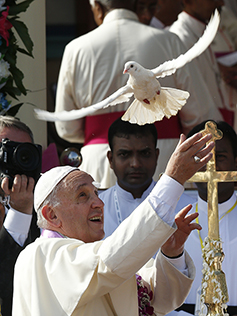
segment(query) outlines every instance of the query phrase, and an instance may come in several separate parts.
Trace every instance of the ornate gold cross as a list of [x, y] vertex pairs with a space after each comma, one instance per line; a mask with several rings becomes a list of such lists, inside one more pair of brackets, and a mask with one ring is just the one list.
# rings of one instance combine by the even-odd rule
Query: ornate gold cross
[[[221, 270], [221, 266], [224, 256], [222, 249], [222, 245], [219, 234], [219, 225], [218, 202], [218, 182], [232, 182], [237, 181], [237, 171], [216, 171], [215, 150], [215, 146], [212, 151], [213, 156], [207, 164], [205, 172], [197, 172], [188, 182], [207, 182], [207, 192], [208, 214], [208, 238], [205, 239], [205, 245], [203, 251], [203, 257], [204, 263], [202, 287], [202, 302], [208, 306], [208, 316], [220, 315], [224, 315], [223, 309], [224, 305], [222, 305], [228, 301], [228, 294], [224, 272]], [[214, 122], [208, 121], [205, 125], [205, 129], [201, 131], [204, 136], [210, 132], [213, 136], [211, 140], [214, 141], [221, 139], [223, 137], [223, 133], [219, 130]]]
[[[197, 172], [193, 177], [189, 179], [189, 182], [207, 182], [207, 192], [208, 214], [208, 235], [210, 239], [214, 239], [219, 240], [219, 226], [218, 203], [218, 182], [233, 182], [237, 181], [237, 171], [216, 171], [215, 150], [215, 146], [212, 151], [213, 155], [211, 159], [207, 164], [205, 172]], [[205, 129], [200, 132], [204, 135], [211, 133], [213, 136], [209, 142], [219, 140], [223, 137], [222, 131], [218, 130], [216, 125], [213, 121], [208, 121], [205, 125]]]

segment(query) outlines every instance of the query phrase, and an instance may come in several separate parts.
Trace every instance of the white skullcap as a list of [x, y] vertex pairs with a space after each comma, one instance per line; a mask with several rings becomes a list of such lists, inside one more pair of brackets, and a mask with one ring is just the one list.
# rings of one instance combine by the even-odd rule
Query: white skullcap
[[34, 194], [34, 207], [37, 212], [38, 209], [45, 200], [47, 197], [53, 190], [59, 182], [71, 172], [75, 170], [79, 170], [78, 168], [69, 166], [68, 165], [66, 166], [62, 166], [53, 168], [46, 172], [42, 174], [37, 183], [35, 187]]

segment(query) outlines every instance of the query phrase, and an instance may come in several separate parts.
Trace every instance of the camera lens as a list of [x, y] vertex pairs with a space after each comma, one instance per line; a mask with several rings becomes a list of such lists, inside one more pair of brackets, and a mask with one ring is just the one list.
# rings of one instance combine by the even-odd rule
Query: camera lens
[[28, 143], [24, 143], [19, 145], [15, 148], [13, 155], [13, 158], [15, 165], [22, 169], [26, 171], [30, 171], [33, 170], [38, 167], [39, 163], [40, 163], [39, 154], [37, 149], [34, 144]]

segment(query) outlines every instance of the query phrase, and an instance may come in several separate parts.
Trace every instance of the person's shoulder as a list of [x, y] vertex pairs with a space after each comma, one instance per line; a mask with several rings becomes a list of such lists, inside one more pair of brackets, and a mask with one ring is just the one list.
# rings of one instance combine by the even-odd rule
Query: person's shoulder
[[103, 200], [103, 201], [107, 198], [111, 196], [111, 193], [112, 195], [115, 187], [116, 186], [113, 186], [109, 188], [104, 190], [100, 190], [99, 193], [99, 198]]
[[94, 40], [97, 39], [98, 41], [98, 34], [97, 34], [100, 30], [100, 28], [98, 27], [93, 30], [89, 32], [71, 40], [65, 47], [65, 50], [68, 51], [79, 51], [83, 49], [83, 48], [90, 47]]
[[178, 19], [169, 27], [169, 31], [172, 33], [177, 34], [179, 38], [183, 41], [185, 38], [190, 36], [190, 27], [192, 26], [192, 22], [193, 18], [183, 11], [178, 15]]

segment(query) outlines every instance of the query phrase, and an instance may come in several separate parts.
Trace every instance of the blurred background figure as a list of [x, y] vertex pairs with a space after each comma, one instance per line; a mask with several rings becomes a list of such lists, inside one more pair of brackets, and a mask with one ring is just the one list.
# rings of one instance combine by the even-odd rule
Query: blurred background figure
[[140, 22], [144, 24], [149, 25], [152, 19], [155, 14], [157, 7], [157, 0], [136, 0], [136, 2], [135, 11], [138, 17]]
[[157, 28], [161, 29], [163, 28], [167, 28], [177, 20], [178, 15], [182, 10], [182, 0], [158, 0], [157, 7], [157, 8], [153, 17], [151, 20], [150, 25]]
[[227, 7], [233, 12], [236, 17], [237, 17], [237, 0], [225, 0], [225, 3], [226, 7]]
[[211, 45], [217, 59], [217, 61], [226, 90], [233, 108], [235, 108], [237, 101], [237, 38], [237, 18], [229, 8], [225, 5], [219, 8], [221, 16], [221, 20], [219, 28], [216, 36], [214, 40]]
[[[217, 62], [216, 57], [210, 45], [207, 50], [190, 63], [195, 64], [202, 74], [202, 79], [209, 90], [217, 106], [221, 112], [225, 121], [229, 123], [232, 127], [234, 124], [234, 116], [237, 99], [236, 90], [231, 87], [227, 89]], [[169, 30], [177, 34], [187, 49], [191, 47], [202, 34], [211, 16], [216, 9], [220, 10], [224, 4], [223, 0], [212, 1], [210, 0], [183, 0], [183, 11], [178, 15], [178, 19], [171, 26]]]

